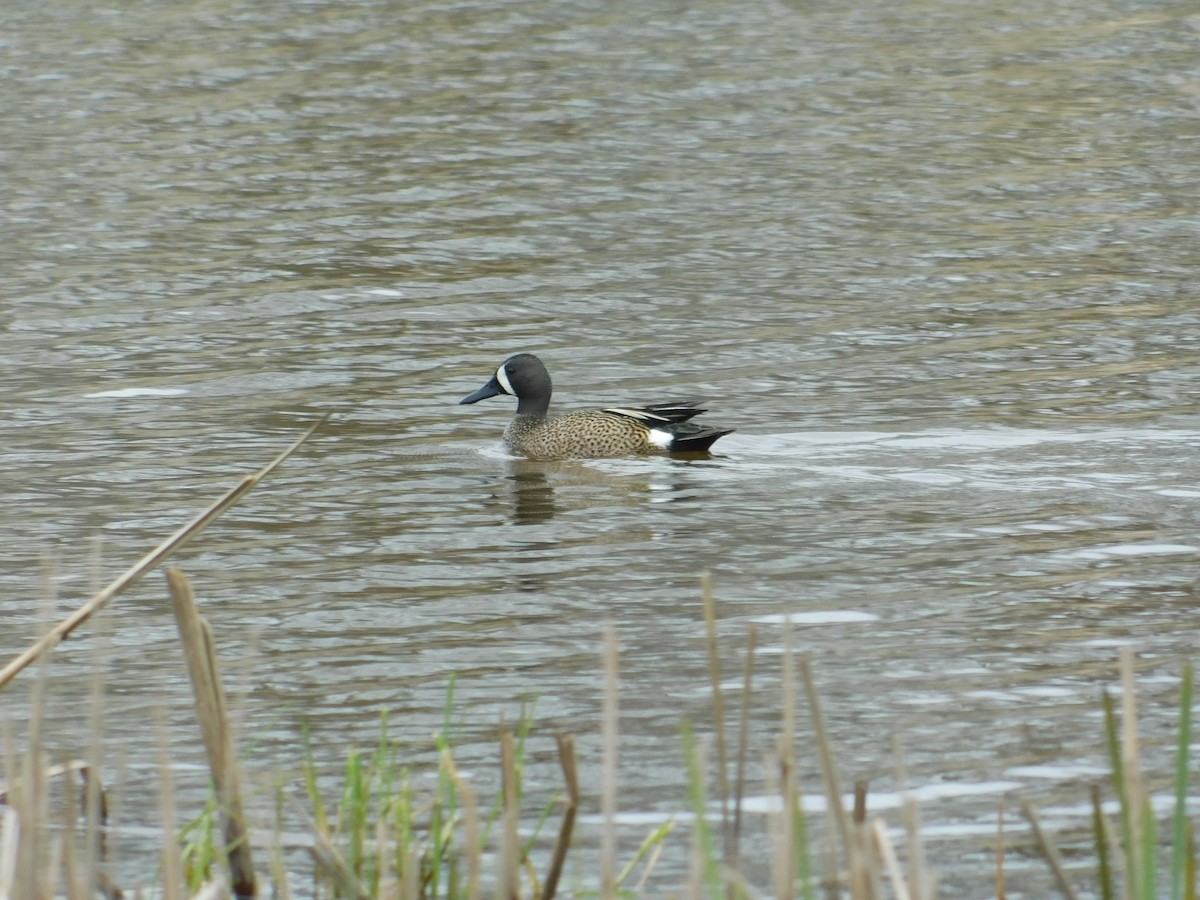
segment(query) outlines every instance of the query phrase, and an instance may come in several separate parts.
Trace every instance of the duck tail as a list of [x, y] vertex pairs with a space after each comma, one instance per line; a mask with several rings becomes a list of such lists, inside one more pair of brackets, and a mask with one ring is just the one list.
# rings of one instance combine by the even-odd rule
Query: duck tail
[[732, 433], [737, 429], [697, 428], [695, 430], [677, 431], [667, 449], [670, 453], [687, 453], [706, 452], [716, 440], [725, 435]]

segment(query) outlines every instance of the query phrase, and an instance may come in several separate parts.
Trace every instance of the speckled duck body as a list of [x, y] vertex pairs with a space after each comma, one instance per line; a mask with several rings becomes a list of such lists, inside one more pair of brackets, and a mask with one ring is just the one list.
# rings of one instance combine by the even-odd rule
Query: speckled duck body
[[505, 430], [504, 443], [511, 452], [533, 459], [601, 458], [665, 452], [706, 452], [714, 441], [733, 430], [707, 427], [687, 421], [706, 411], [691, 401], [578, 411], [552, 417], [548, 413], [552, 387], [550, 376], [543, 363], [534, 355], [522, 352], [506, 360], [486, 384], [459, 402], [466, 404], [502, 394], [514, 395], [518, 400], [517, 413]]

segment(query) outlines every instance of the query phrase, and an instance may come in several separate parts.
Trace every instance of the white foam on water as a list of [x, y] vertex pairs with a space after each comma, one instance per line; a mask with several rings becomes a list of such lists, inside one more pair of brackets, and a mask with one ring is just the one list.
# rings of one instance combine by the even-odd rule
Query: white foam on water
[[83, 395], [84, 399], [122, 399], [160, 397], [173, 397], [186, 395], [190, 392], [186, 389], [174, 388], [125, 388], [96, 392]]
[[792, 625], [813, 626], [836, 624], [850, 624], [876, 621], [881, 617], [871, 613], [852, 610], [819, 610], [765, 615], [753, 618], [749, 621], [762, 624], [785, 624], [790, 620]]

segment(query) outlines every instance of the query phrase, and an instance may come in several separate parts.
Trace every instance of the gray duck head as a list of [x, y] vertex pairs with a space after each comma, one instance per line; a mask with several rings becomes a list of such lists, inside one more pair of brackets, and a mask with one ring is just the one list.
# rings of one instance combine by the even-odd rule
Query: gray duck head
[[489, 397], [505, 394], [515, 396], [518, 400], [517, 415], [545, 416], [548, 410], [552, 391], [552, 383], [547, 369], [538, 357], [528, 353], [521, 353], [509, 357], [496, 371], [486, 384], [461, 400], [460, 404], [472, 404]]

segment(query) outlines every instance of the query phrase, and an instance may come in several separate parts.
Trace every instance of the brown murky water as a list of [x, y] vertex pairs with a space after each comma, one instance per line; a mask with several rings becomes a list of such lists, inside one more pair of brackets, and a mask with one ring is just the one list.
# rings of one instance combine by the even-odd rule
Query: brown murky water
[[[730, 671], [751, 622], [764, 643], [752, 734], [756, 760], [778, 726], [780, 617], [795, 614], [797, 647], [812, 655], [847, 779], [870, 778], [881, 808], [895, 789], [893, 740], [902, 743], [948, 896], [989, 896], [996, 803], [1027, 797], [1052, 808], [1051, 828], [1082, 825], [1087, 787], [1102, 765], [1098, 699], [1122, 643], [1138, 649], [1150, 750], [1163, 786], [1180, 657], [1196, 654], [1200, 415], [1200, 148], [1196, 128], [1200, 17], [1176, 3], [946, 4], [682, 4], [285, 2], [50, 6], [16, 0], [0, 41], [5, 215], [0, 250], [0, 347], [5, 363], [0, 653], [11, 657], [38, 627], [47, 557], [60, 613], [281, 447], [322, 410], [337, 416], [308, 447], [179, 558], [203, 599], [235, 681], [251, 777], [264, 784], [297, 765], [302, 722], [330, 771], [353, 745], [371, 745], [385, 707], [397, 736], [419, 749], [438, 726], [453, 673], [462, 761], [489, 779], [495, 722], [538, 697], [534, 792], [554, 786], [551, 728], [577, 732], [594, 813], [601, 630], [614, 622], [622, 646], [625, 845], [684, 806], [678, 723], [685, 714], [709, 729], [697, 573], [713, 570]], [[124, 823], [155, 823], [156, 709], [166, 710], [185, 804], [206, 788], [164, 587], [154, 575], [55, 656], [50, 733], [55, 752], [78, 754], [96, 658], [107, 643], [109, 757], [126, 761]], [[552, 464], [510, 461], [496, 447], [509, 407], [454, 405], [515, 350], [537, 350], [552, 368], [561, 405], [707, 394], [713, 419], [738, 427], [710, 460], [648, 459]], [[1043, 896], [1042, 863], [1013, 856], [1009, 896]], [[152, 878], [151, 851], [134, 841], [123, 850], [127, 879]], [[29, 678], [5, 691], [4, 715], [21, 728]], [[678, 883], [681, 837], [654, 890]], [[593, 859], [584, 830], [575, 879], [587, 884]]]

